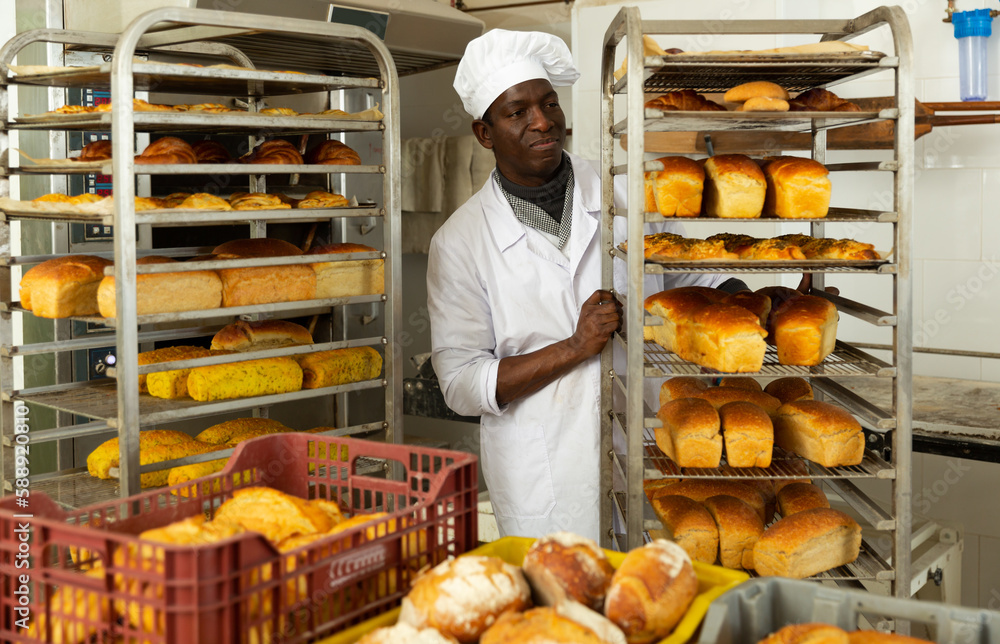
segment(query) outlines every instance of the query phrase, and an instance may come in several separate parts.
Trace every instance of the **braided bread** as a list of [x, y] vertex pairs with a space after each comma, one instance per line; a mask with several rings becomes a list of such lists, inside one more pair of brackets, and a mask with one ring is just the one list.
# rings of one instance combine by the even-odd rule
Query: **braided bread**
[[836, 111], [857, 112], [862, 110], [857, 105], [839, 97], [835, 94], [823, 88], [814, 88], [800, 94], [793, 99], [789, 101], [789, 111]]
[[79, 157], [72, 158], [73, 160], [82, 162], [91, 161], [106, 160], [111, 159], [112, 153], [112, 146], [110, 140], [105, 139], [92, 142], [84, 146]]
[[273, 139], [264, 142], [257, 146], [254, 150], [240, 158], [240, 162], [255, 164], [304, 164], [303, 158], [294, 145], [287, 141], [280, 139]]
[[310, 163], [315, 164], [352, 165], [361, 165], [361, 160], [359, 154], [354, 150], [342, 142], [335, 140], [326, 140], [321, 143], [310, 151], [307, 155]]
[[644, 106], [648, 108], [660, 109], [666, 111], [680, 110], [685, 111], [726, 111], [724, 107], [691, 90], [682, 90], [667, 93], [646, 102]]
[[215, 141], [209, 140], [204, 140], [193, 143], [192, 147], [198, 163], [228, 163], [232, 160], [229, 153], [223, 145]]
[[176, 137], [163, 137], [153, 142], [139, 155], [135, 157], [135, 164], [167, 164], [188, 163], [193, 164], [199, 162], [191, 145]]

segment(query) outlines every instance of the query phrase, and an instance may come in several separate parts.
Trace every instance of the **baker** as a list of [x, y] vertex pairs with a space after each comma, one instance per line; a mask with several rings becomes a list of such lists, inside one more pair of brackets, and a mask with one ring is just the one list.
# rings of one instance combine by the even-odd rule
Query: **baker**
[[[554, 86], [570, 86], [580, 77], [564, 41], [549, 34], [495, 29], [469, 43], [457, 70], [454, 86], [473, 120], [472, 131], [481, 145], [493, 151], [497, 166], [481, 190], [456, 210], [431, 240], [427, 278], [433, 364], [448, 406], [460, 415], [481, 416], [482, 467], [501, 535], [539, 537], [562, 529], [599, 540], [600, 352], [621, 323], [621, 308], [609, 292], [601, 289], [601, 250], [600, 246], [601, 182], [597, 164], [565, 151], [566, 123]], [[687, 285], [716, 287], [735, 292], [747, 286], [724, 275], [646, 276], [645, 293]], [[616, 264], [615, 289], [625, 292], [624, 261]], [[616, 242], [626, 239], [626, 220], [615, 218]], [[681, 225], [666, 222], [649, 230], [683, 233]], [[616, 206], [625, 204], [626, 185], [615, 185]]]

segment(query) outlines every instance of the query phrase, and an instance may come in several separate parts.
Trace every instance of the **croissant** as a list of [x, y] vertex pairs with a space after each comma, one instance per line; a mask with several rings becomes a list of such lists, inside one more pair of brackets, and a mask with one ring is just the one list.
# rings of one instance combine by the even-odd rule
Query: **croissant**
[[163, 137], [153, 142], [139, 155], [135, 157], [135, 164], [166, 164], [189, 163], [193, 164], [198, 162], [194, 151], [191, 145], [176, 137]]
[[244, 163], [261, 164], [304, 164], [303, 158], [293, 144], [281, 139], [273, 139], [264, 142], [259, 145], [250, 153], [241, 157], [240, 161]]
[[359, 154], [344, 143], [336, 140], [325, 140], [310, 151], [307, 156], [310, 164], [360, 165], [361, 161]]
[[163, 207], [168, 208], [177, 208], [192, 194], [184, 192], [178, 192], [176, 193], [172, 193], [162, 199]]
[[283, 116], [295, 116], [299, 113], [289, 108], [266, 108], [258, 112], [261, 114]]
[[861, 111], [857, 105], [850, 102], [823, 88], [814, 88], [800, 94], [789, 101], [789, 111]]
[[297, 207], [301, 209], [342, 207], [346, 206], [350, 203], [347, 198], [341, 195], [322, 191], [313, 191], [307, 194], [305, 198], [298, 202]]
[[691, 90], [682, 90], [670, 92], [646, 102], [644, 107], [670, 111], [670, 107], [684, 111], [726, 111], [724, 107]]
[[112, 154], [112, 146], [110, 140], [105, 139], [95, 141], [84, 146], [79, 157], [72, 158], [76, 161], [84, 162], [88, 161], [107, 160], [111, 158]]
[[[157, 104], [153, 104], [141, 99], [133, 99], [133, 110], [138, 112], [145, 111], [175, 111], [175, 107], [171, 105]], [[93, 109], [94, 112], [110, 112], [112, 109], [112, 104], [110, 102], [97, 105]]]
[[216, 141], [208, 140], [204, 140], [193, 143], [192, 147], [198, 163], [229, 163], [232, 158], [224, 146]]
[[204, 103], [200, 104], [177, 106], [179, 108], [183, 108], [183, 111], [200, 111], [216, 113], [235, 111], [230, 108], [222, 104], [212, 103]]
[[259, 210], [288, 209], [292, 207], [288, 204], [284, 203], [277, 195], [271, 195], [264, 193], [236, 193], [230, 197], [229, 202], [235, 210]]

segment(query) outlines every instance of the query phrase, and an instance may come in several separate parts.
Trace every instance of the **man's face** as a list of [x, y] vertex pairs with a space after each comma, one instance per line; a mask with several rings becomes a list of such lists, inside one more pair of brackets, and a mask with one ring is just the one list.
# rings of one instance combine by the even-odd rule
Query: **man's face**
[[498, 169], [507, 179], [524, 186], [540, 186], [552, 178], [560, 165], [565, 141], [565, 118], [555, 91], [547, 79], [535, 79], [520, 83], [508, 89], [493, 102], [485, 115], [490, 121], [478, 120], [473, 123], [473, 130], [482, 145], [494, 151]]

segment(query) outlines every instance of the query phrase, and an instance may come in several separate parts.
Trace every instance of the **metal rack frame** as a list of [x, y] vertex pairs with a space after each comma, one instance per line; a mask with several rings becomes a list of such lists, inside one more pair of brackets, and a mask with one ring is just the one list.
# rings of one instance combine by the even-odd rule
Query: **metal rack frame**
[[[884, 25], [892, 31], [895, 56], [866, 56], [851, 65], [834, 65], [820, 57], [798, 65], [761, 55], [752, 60], [732, 60], [699, 56], [643, 57], [642, 34], [700, 34], [706, 29], [703, 21], [642, 21], [638, 8], [622, 8], [605, 33], [602, 60], [602, 249], [602, 288], [612, 290], [615, 258], [625, 261], [629, 292], [617, 295], [624, 301], [626, 325], [602, 354], [602, 455], [601, 487], [608, 492], [601, 505], [602, 545], [627, 550], [642, 544], [644, 530], [657, 523], [644, 514], [643, 478], [677, 475], [677, 468], [657, 449], [651, 431], [660, 424], [643, 402], [643, 378], [680, 374], [708, 378], [716, 376], [652, 344], [627, 340], [642, 337], [644, 324], [655, 323], [644, 315], [644, 275], [673, 272], [813, 272], [815, 293], [835, 299], [838, 309], [874, 325], [892, 327], [892, 363], [884, 362], [841, 341], [833, 358], [816, 367], [786, 367], [771, 359], [757, 377], [796, 375], [812, 377], [817, 390], [835, 399], [877, 430], [893, 429], [894, 447], [889, 464], [870, 451], [861, 466], [850, 468], [821, 468], [812, 464], [813, 476], [828, 482], [875, 529], [892, 532], [891, 566], [883, 562], [873, 567], [864, 562], [823, 577], [849, 585], [872, 579], [890, 582], [895, 596], [910, 596], [911, 520], [911, 336], [912, 298], [910, 253], [914, 142], [913, 47], [908, 21], [900, 7], [881, 7], [851, 20], [732, 20], [721, 27], [728, 34], [816, 34], [823, 40], [847, 40]], [[893, 226], [894, 254], [889, 260], [862, 267], [848, 263], [759, 262], [743, 264], [704, 262], [646, 264], [642, 253], [620, 251], [612, 237], [614, 216], [628, 218], [627, 248], [643, 248], [644, 224], [659, 220], [644, 212], [643, 171], [659, 169], [658, 163], [645, 161], [644, 131], [735, 130], [806, 131], [813, 137], [812, 158], [825, 164], [827, 130], [884, 118], [895, 122], [895, 159], [886, 162], [831, 164], [829, 170], [892, 172], [894, 205], [888, 212], [831, 209], [831, 221], [859, 219]], [[674, 90], [723, 91], [745, 81], [767, 79], [797, 91], [819, 86], [826, 87], [884, 70], [894, 73], [896, 108], [846, 117], [830, 113], [756, 114], [701, 112], [663, 112], [644, 108], [644, 93]], [[892, 308], [887, 312], [823, 292], [823, 273], [840, 271], [888, 275], [894, 285]], [[882, 410], [827, 378], [847, 375], [893, 379], [892, 409]], [[893, 503], [888, 514], [851, 483], [855, 477], [891, 480]], [[767, 470], [684, 470], [684, 477], [785, 477], [779, 457]], [[615, 211], [613, 181], [620, 173], [628, 175], [628, 212]], [[616, 50], [625, 38], [628, 69], [619, 81], [613, 77]], [[615, 141], [630, 131], [626, 165], [614, 165]], [[616, 373], [613, 362], [615, 345], [626, 353], [626, 372]], [[627, 106], [624, 119], [615, 115], [615, 97], [624, 95]], [[811, 221], [812, 235], [823, 236], [823, 220]], [[622, 437], [627, 449], [623, 455], [616, 452], [615, 437]], [[625, 490], [616, 490], [615, 475], [625, 482]], [[615, 531], [615, 518], [622, 522], [623, 535]]]
[[[139, 466], [139, 429], [156, 423], [260, 407], [284, 401], [330, 396], [347, 391], [383, 387], [385, 420], [336, 430], [337, 436], [383, 429], [389, 442], [402, 442], [402, 347], [394, 340], [401, 325], [401, 284], [400, 160], [398, 76], [395, 64], [384, 43], [367, 29], [341, 24], [196, 9], [162, 8], [138, 16], [120, 35], [40, 28], [18, 34], [0, 49], [0, 153], [8, 159], [7, 129], [110, 129], [116, 147], [108, 168], [114, 179], [114, 203], [111, 213], [84, 216], [70, 213], [7, 213], [0, 222], [0, 245], [5, 253], [0, 266], [0, 394], [0, 432], [4, 444], [0, 475], [7, 492], [13, 477], [14, 401], [24, 400], [95, 420], [33, 435], [33, 443], [117, 430], [121, 455], [119, 481], [85, 485], [86, 471], [65, 471], [61, 481], [54, 475], [40, 476], [54, 486], [93, 488], [124, 497], [140, 492], [140, 472], [163, 466]], [[385, 262], [386, 294], [155, 315], [138, 316], [135, 299], [137, 274], [161, 272], [156, 265], [136, 266], [136, 241], [136, 225], [190, 225], [249, 222], [252, 237], [266, 237], [267, 221], [334, 222], [344, 217], [378, 217], [382, 219], [382, 252], [319, 257], [329, 261], [382, 257]], [[351, 303], [383, 302], [385, 336], [313, 345], [314, 350], [383, 344], [385, 377], [361, 383], [276, 395], [208, 403], [139, 399], [138, 375], [151, 370], [136, 363], [140, 340], [190, 337], [246, 314], [315, 314]], [[134, 167], [135, 133], [143, 131], [222, 131], [248, 134], [253, 144], [262, 133], [354, 131], [380, 131], [383, 163], [376, 166], [249, 166], [233, 163], [193, 168], [196, 174], [208, 173], [250, 175], [251, 191], [265, 191], [267, 173], [307, 172], [380, 174], [383, 178], [381, 203], [340, 210], [227, 212], [171, 212], [169, 221], [162, 213], [134, 212], [135, 176], [141, 174], [177, 174], [189, 169], [176, 166]], [[88, 322], [103, 321], [114, 328], [117, 362], [112, 379], [13, 391], [13, 357], [39, 352], [39, 346], [13, 346], [12, 316], [23, 314], [12, 294], [11, 267], [38, 258], [10, 257], [10, 219], [54, 221], [98, 221], [114, 225], [113, 269], [105, 271], [116, 278], [117, 319], [76, 318]], [[226, 27], [293, 38], [307, 33], [311, 44], [348, 45], [374, 58], [380, 78], [331, 77], [262, 71], [203, 68], [134, 62], [137, 51], [195, 51], [232, 56], [251, 68], [253, 63], [230, 44], [212, 41], [213, 29], [204, 29], [205, 42], [166, 43], [152, 28], [166, 24], [194, 27]], [[110, 88], [114, 110], [85, 119], [10, 119], [7, 86], [32, 80], [10, 77], [9, 67], [18, 51], [35, 42], [113, 49], [112, 61], [101, 66], [34, 78], [37, 85], [93, 87], [96, 82]], [[380, 88], [384, 118], [378, 123], [337, 119], [276, 117], [255, 114], [264, 96], [354, 88]], [[214, 95], [237, 91], [248, 98], [248, 114], [158, 114], [133, 111], [133, 92], [154, 87], [161, 92], [177, 91]], [[91, 338], [40, 347], [56, 355], [98, 342]], [[294, 258], [285, 260], [227, 260], [228, 267], [307, 263]], [[29, 168], [7, 168], [0, 170], [0, 197], [8, 196], [11, 173], [33, 173]], [[246, 353], [244, 360], [301, 353], [293, 348]], [[195, 328], [149, 331], [149, 324], [187, 322]], [[182, 255], [198, 249], [157, 249], [161, 255]], [[174, 271], [207, 269], [212, 262], [191, 266], [173, 265]], [[176, 461], [175, 466], [207, 460], [193, 457]], [[213, 358], [189, 364], [213, 364]]]

